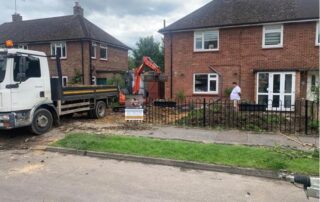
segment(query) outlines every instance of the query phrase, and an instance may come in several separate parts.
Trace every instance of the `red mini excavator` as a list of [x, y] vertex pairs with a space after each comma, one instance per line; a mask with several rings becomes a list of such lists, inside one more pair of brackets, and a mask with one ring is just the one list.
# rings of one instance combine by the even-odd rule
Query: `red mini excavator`
[[[158, 74], [160, 77], [161, 71], [161, 70], [159, 66], [149, 57], [144, 56], [142, 64], [137, 68], [133, 70], [133, 82], [129, 80], [128, 84], [128, 88], [133, 88], [131, 89], [125, 90], [128, 92], [132, 92], [132, 95], [138, 95], [140, 90], [141, 84], [141, 76], [146, 66]], [[120, 90], [119, 97], [119, 104], [122, 106], [124, 106], [126, 102], [126, 95], [123, 90]]]

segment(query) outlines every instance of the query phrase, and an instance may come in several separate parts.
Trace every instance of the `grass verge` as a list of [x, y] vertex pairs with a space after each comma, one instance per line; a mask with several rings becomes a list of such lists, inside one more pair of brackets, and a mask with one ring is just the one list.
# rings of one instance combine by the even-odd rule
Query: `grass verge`
[[106, 136], [79, 133], [75, 134], [71, 134], [60, 140], [52, 145], [53, 146], [76, 149], [81, 150], [127, 154], [142, 156], [164, 158], [169, 159], [189, 161], [204, 163], [252, 168], [277, 170], [284, 169], [288, 171], [302, 174], [319, 175], [319, 158], [303, 157], [291, 158], [286, 155], [276, 152], [271, 148], [228, 145], [216, 144], [209, 144], [172, 140], [165, 140], [142, 137], [118, 136], [110, 135]]

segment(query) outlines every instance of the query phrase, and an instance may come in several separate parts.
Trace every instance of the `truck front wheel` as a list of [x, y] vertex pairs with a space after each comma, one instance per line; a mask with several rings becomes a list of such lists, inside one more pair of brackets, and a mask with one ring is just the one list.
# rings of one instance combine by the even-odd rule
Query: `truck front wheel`
[[52, 128], [53, 122], [53, 118], [51, 112], [46, 109], [38, 109], [34, 114], [34, 115], [31, 127], [31, 131], [36, 134], [39, 135], [41, 135], [47, 132]]
[[106, 113], [106, 103], [102, 101], [98, 101], [95, 106], [95, 108], [91, 111], [90, 112], [90, 116], [93, 118], [97, 119], [105, 117]]

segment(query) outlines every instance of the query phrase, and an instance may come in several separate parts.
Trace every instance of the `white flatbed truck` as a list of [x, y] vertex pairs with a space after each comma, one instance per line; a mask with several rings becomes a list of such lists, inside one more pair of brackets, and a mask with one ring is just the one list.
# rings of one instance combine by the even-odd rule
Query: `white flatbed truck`
[[72, 114], [79, 112], [88, 112], [94, 118], [103, 118], [106, 114], [106, 108], [109, 102], [114, 98], [118, 96], [119, 92], [117, 86], [90, 86], [62, 87], [62, 74], [61, 70], [60, 59], [56, 56], [57, 69], [58, 77], [51, 78], [49, 69], [48, 60], [52, 56], [46, 56], [45, 53], [31, 50], [13, 49], [0, 49], [0, 131], [23, 127], [29, 127], [33, 133], [38, 135], [43, 134], [50, 130], [54, 124], [60, 124], [60, 117], [65, 115]]

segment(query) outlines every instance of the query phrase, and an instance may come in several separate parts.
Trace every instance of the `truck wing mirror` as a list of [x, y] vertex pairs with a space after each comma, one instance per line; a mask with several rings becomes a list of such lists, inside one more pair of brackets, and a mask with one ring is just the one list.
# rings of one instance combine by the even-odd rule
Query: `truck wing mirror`
[[24, 73], [18, 73], [17, 76], [17, 80], [21, 82], [20, 83], [26, 80], [26, 74]]

